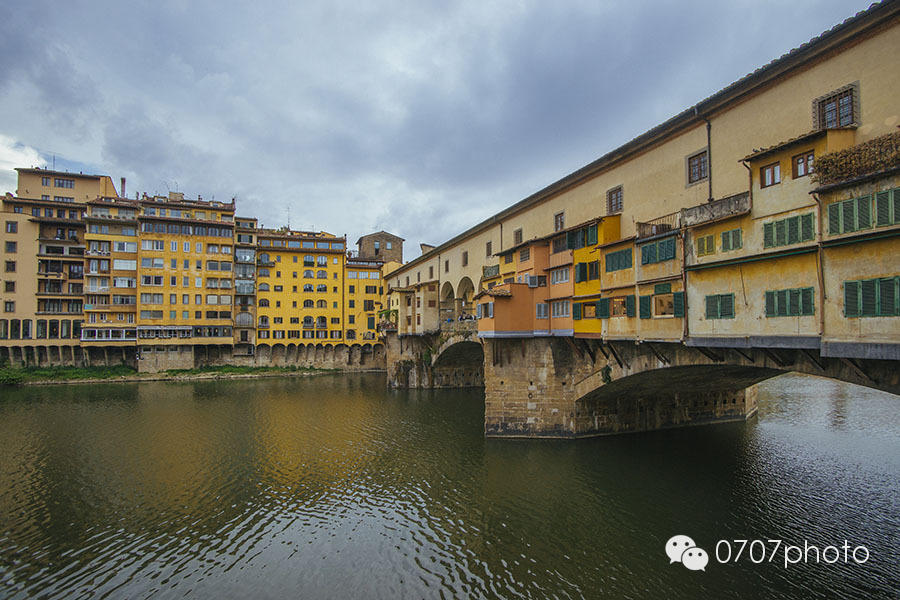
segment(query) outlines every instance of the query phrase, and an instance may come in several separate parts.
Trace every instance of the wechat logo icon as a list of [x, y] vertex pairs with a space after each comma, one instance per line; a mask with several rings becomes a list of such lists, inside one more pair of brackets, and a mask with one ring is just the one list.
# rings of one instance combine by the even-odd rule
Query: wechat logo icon
[[693, 571], [700, 570], [704, 571], [709, 561], [708, 553], [701, 548], [697, 547], [695, 542], [690, 537], [683, 535], [677, 535], [672, 537], [667, 541], [665, 549], [671, 563], [680, 562], [688, 569]]

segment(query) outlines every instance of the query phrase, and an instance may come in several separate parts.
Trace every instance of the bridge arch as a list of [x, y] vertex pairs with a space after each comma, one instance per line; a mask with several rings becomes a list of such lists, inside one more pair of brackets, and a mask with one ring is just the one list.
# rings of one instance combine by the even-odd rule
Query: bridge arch
[[476, 338], [454, 335], [442, 342], [438, 348], [434, 349], [431, 356], [431, 374], [433, 387], [484, 387], [484, 353], [482, 344]]

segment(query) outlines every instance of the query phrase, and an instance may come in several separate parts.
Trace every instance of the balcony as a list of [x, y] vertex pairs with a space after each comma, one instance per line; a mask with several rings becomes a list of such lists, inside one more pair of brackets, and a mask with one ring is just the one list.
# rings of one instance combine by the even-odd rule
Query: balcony
[[680, 213], [674, 213], [651, 220], [647, 222], [637, 222], [637, 235], [638, 239], [650, 238], [671, 232], [679, 228]]
[[816, 157], [815, 171], [812, 177], [820, 186], [825, 187], [847, 181], [862, 178], [871, 175], [896, 169], [900, 160], [900, 131], [880, 136], [863, 143], [835, 152]]
[[738, 194], [689, 208], [681, 210], [681, 224], [686, 227], [691, 227], [749, 213], [751, 208], [749, 191]]

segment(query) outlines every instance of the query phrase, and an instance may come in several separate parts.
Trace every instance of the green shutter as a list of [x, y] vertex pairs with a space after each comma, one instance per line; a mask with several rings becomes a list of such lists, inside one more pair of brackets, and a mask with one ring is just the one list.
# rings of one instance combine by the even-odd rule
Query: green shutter
[[733, 232], [732, 245], [733, 249], [737, 249], [742, 248], [742, 229], [734, 229]]
[[651, 318], [652, 314], [652, 296], [648, 295], [643, 295], [639, 297], [639, 313], [641, 319], [647, 319]]
[[776, 304], [775, 291], [765, 291], [765, 313], [766, 317], [772, 317], [777, 316], [775, 302]]
[[871, 197], [867, 195], [856, 199], [856, 203], [858, 222], [858, 229], [868, 229], [871, 225]]
[[610, 298], [602, 298], [597, 301], [597, 313], [599, 318], [604, 319], [608, 319], [610, 315]]
[[859, 281], [844, 281], [844, 311], [845, 317], [859, 317]]
[[814, 288], [808, 287], [800, 290], [801, 315], [807, 316], [814, 315]]
[[814, 213], [810, 213], [801, 215], [801, 241], [808, 241], [813, 240], [815, 236], [814, 217]]
[[833, 235], [841, 233], [840, 228], [840, 202], [834, 202], [828, 206], [828, 213], [829, 233]]
[[671, 293], [671, 283], [664, 283], [662, 284], [656, 284], [654, 287], [654, 294], [666, 294]]
[[895, 316], [895, 304], [896, 300], [895, 293], [895, 278], [882, 278], [878, 280], [878, 316]]
[[714, 295], [710, 295], [705, 297], [705, 301], [706, 305], [705, 310], [705, 315], [707, 319], [713, 319], [718, 318], [719, 313], [718, 302], [718, 296]]
[[875, 316], [877, 313], [877, 280], [874, 279], [860, 281], [860, 289], [861, 305], [860, 316]]
[[794, 244], [800, 242], [800, 221], [799, 217], [792, 217], [787, 219], [787, 231], [788, 229], [787, 240], [787, 244]]
[[575, 236], [573, 231], [569, 231], [571, 232], [567, 232], [566, 236], [567, 242], [567, 249], [572, 250], [570, 249], [574, 249], [575, 245]]
[[636, 314], [635, 297], [632, 293], [632, 295], [625, 296], [626, 316], [630, 317], [634, 317]]
[[895, 224], [900, 223], [900, 188], [896, 188], [892, 190], [893, 200], [893, 223]]
[[598, 243], [598, 226], [599, 225], [595, 224], [588, 227], [587, 232], [587, 245], [594, 245]]
[[731, 231], [721, 232], [721, 248], [722, 252], [726, 252], [731, 250]]
[[684, 318], [684, 292], [677, 292], [673, 294], [674, 310], [674, 316]]
[[776, 292], [776, 316], [788, 316], [788, 290], [780, 290]]
[[857, 228], [855, 224], [855, 203], [853, 199], [842, 202], [842, 232], [851, 232], [856, 230]]
[[764, 224], [764, 247], [770, 247], [774, 246], [774, 223], [771, 222]]
[[582, 307], [581, 303], [573, 303], [572, 308], [573, 320], [580, 320], [582, 316]]
[[799, 316], [801, 312], [800, 301], [801, 294], [799, 289], [792, 289], [788, 291], [788, 314], [791, 316]]
[[775, 222], [775, 246], [782, 246], [788, 244], [787, 225], [787, 220], [780, 220]]
[[676, 241], [675, 237], [671, 237], [661, 241], [660, 254], [660, 260], [670, 260], [675, 258]]
[[[891, 216], [890, 195], [890, 191], [884, 191], [876, 194], [875, 206], [876, 220], [876, 226], [886, 226], [892, 224]], [[897, 195], [895, 191], [895, 196]]]
[[649, 264], [655, 261], [655, 251], [656, 249], [655, 244], [645, 244], [641, 249], [642, 260], [642, 264]]
[[724, 294], [720, 296], [720, 318], [734, 318], [734, 294]]

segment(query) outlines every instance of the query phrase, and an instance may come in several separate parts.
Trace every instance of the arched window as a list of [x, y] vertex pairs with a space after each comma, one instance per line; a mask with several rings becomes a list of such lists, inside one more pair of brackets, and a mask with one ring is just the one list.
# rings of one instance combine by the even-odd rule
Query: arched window
[[316, 320], [316, 326], [322, 328], [322, 327], [326, 327], [327, 323], [327, 318], [323, 316], [319, 316]]
[[328, 277], [327, 272], [323, 270], [319, 270], [316, 275], [318, 279], [327, 279]]
[[303, 275], [304, 278], [314, 278], [314, 274], [312, 270], [304, 270]]
[[262, 307], [269, 307], [270, 305], [269, 300], [267, 299], [260, 299], [259, 302], [259, 306]]
[[319, 308], [327, 308], [327, 302], [324, 300], [318, 300], [316, 303], [316, 307]]
[[314, 324], [314, 320], [312, 316], [307, 316], [303, 318], [303, 325], [306, 326], [311, 326]]
[[303, 287], [303, 291], [306, 292], [313, 292], [314, 290], [314, 286], [311, 284], [304, 284]]
[[312, 300], [304, 300], [303, 305], [304, 308], [313, 308], [314, 306], [314, 301]]
[[260, 316], [258, 322], [258, 326], [261, 327], [268, 327], [269, 325], [269, 320], [267, 316]]
[[327, 285], [325, 284], [319, 284], [318, 286], [317, 284], [316, 291], [319, 292], [327, 292]]
[[258, 287], [259, 292], [260, 291], [269, 291], [270, 287], [268, 283], [260, 283]]

